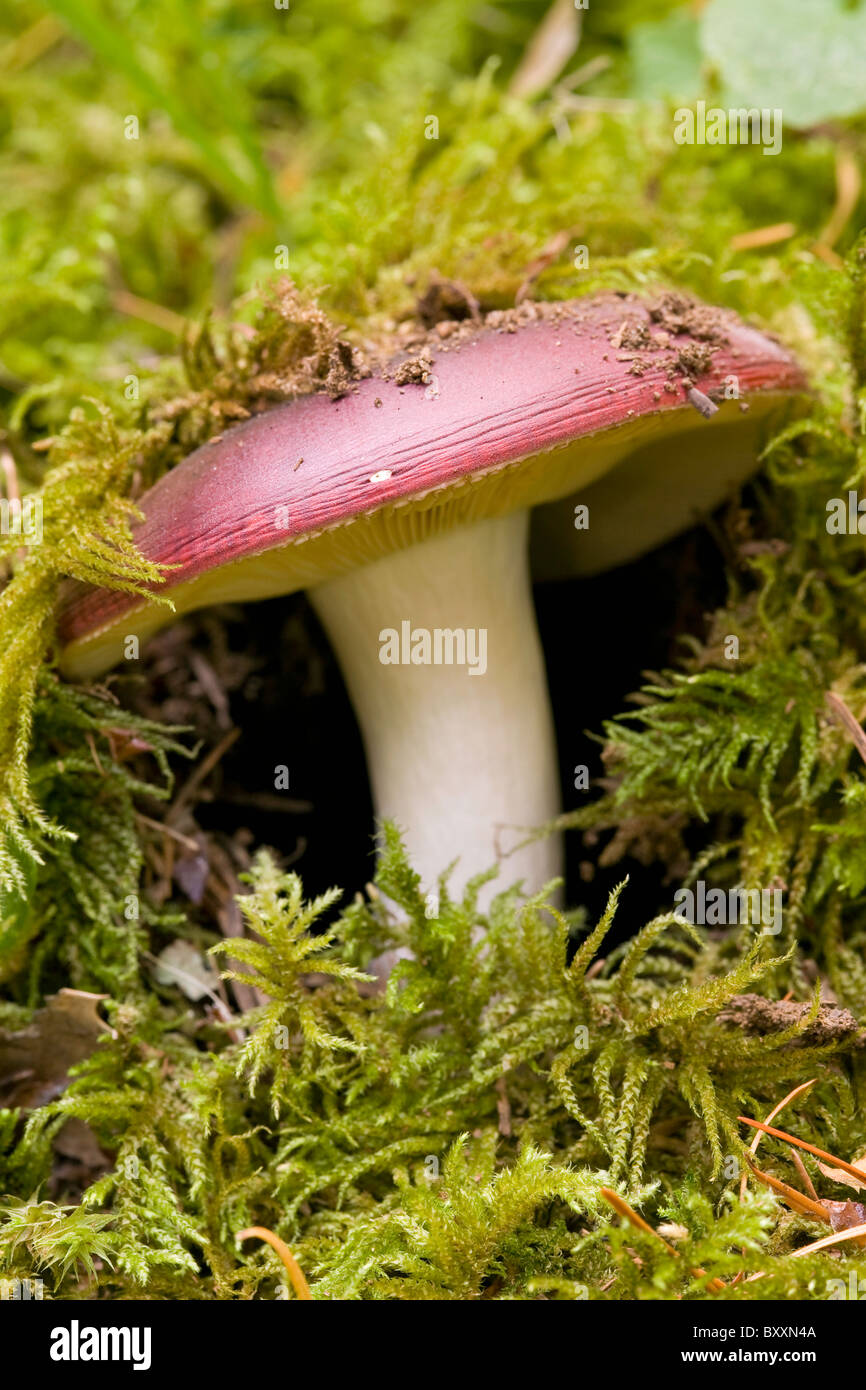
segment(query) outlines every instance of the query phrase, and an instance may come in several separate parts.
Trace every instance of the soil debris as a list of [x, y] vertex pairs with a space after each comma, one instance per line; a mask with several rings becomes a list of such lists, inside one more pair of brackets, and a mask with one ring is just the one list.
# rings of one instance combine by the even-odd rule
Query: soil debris
[[393, 379], [397, 387], [414, 384], [428, 386], [431, 381], [431, 369], [434, 361], [428, 349], [424, 349], [420, 354], [405, 361], [396, 369]]
[[338, 340], [330, 356], [328, 369], [325, 381], [325, 387], [332, 399], [337, 399], [348, 393], [361, 377], [361, 373], [355, 358], [355, 353], [351, 344], [344, 340]]
[[728, 342], [725, 323], [725, 311], [696, 301], [681, 293], [669, 291], [664, 293], [653, 303], [649, 305], [649, 314], [651, 319], [673, 335], [688, 334], [692, 337], [721, 347]]
[[685, 345], [678, 350], [676, 364], [680, 371], [690, 380], [707, 374], [712, 367], [713, 353], [704, 343], [694, 342]]
[[[738, 1027], [746, 1034], [762, 1036], [782, 1031], [793, 1026], [809, 1014], [812, 1005], [788, 1000], [773, 1001], [752, 993], [733, 997], [717, 1016], [717, 1022]], [[822, 1005], [809, 1025], [788, 1045], [793, 1048], [813, 1047], [852, 1040], [852, 1036], [860, 1033], [860, 1026], [850, 1010]], [[866, 1034], [856, 1039], [856, 1046], [866, 1046]]]
[[646, 349], [652, 349], [654, 345], [648, 324], [644, 320], [638, 319], [624, 320], [615, 334], [611, 339], [611, 346], [617, 349], [635, 350]]
[[459, 282], [437, 276], [433, 276], [425, 292], [416, 300], [415, 311], [417, 317], [426, 329], [434, 328], [443, 321], [481, 320], [481, 313], [478, 301], [468, 288]]

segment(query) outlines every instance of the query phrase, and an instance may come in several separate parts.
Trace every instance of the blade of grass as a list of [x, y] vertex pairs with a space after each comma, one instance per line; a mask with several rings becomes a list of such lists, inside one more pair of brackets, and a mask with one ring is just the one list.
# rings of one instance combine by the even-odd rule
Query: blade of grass
[[[156, 107], [166, 113], [177, 131], [195, 144], [205, 159], [214, 182], [244, 206], [252, 206], [269, 216], [279, 217], [279, 207], [268, 172], [260, 153], [251, 158], [251, 138], [246, 132], [241, 143], [253, 166], [254, 179], [244, 178], [224, 155], [205, 124], [183, 99], [180, 91], [160, 81], [137, 57], [128, 37], [85, 0], [47, 0], [50, 6], [72, 33], [85, 43], [108, 67], [123, 74]], [[224, 104], [220, 108], [220, 120], [225, 118], [226, 110]]]
[[[234, 133], [253, 173], [261, 195], [261, 207], [276, 219], [282, 215], [271, 172], [265, 159], [257, 136], [255, 122], [249, 118], [248, 103], [241, 100], [245, 93], [229, 62], [218, 62], [206, 71], [202, 69], [194, 75], [203, 78], [207, 92], [224, 125]], [[179, 36], [182, 29], [191, 50], [209, 36], [203, 35], [199, 18], [187, 0], [172, 6], [172, 14]]]

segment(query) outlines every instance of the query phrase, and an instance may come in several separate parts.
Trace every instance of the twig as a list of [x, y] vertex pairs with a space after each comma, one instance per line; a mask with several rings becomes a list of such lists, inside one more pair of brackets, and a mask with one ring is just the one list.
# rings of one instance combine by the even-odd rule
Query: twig
[[624, 98], [581, 96], [570, 94], [564, 94], [562, 98], [562, 104], [569, 109], [579, 112], [604, 112], [614, 114], [623, 114], [630, 113], [638, 109], [640, 103], [636, 100]]
[[608, 69], [612, 64], [612, 59], [605, 55], [598, 55], [584, 64], [573, 72], [562, 78], [555, 88], [555, 95], [571, 93], [576, 87], [583, 85]]
[[288, 1273], [299, 1300], [313, 1301], [309, 1286], [301, 1268], [287, 1244], [272, 1231], [267, 1228], [255, 1226], [245, 1229], [238, 1233], [237, 1240], [241, 1241], [251, 1238], [258, 1238], [265, 1241], [277, 1253]]
[[576, 9], [572, 0], [554, 0], [534, 33], [509, 85], [509, 96], [527, 99], [537, 95], [555, 80], [579, 45], [582, 25], [582, 13]]
[[866, 1224], [862, 1224], [820, 1239], [808, 1245], [799, 1248], [791, 1253], [792, 1258], [802, 1257], [828, 1247], [843, 1243], [848, 1240], [855, 1239], [862, 1242], [866, 1237]]
[[503, 1075], [496, 1080], [495, 1087], [497, 1094], [498, 1128], [500, 1134], [504, 1137], [510, 1137], [512, 1133], [512, 1115], [510, 1102], [507, 1092], [505, 1079]]
[[828, 221], [812, 251], [830, 251], [841, 234], [856, 206], [860, 195], [862, 181], [858, 164], [851, 151], [845, 144], [841, 143], [836, 147], [836, 201]]
[[62, 23], [53, 15], [44, 15], [26, 29], [0, 51], [0, 67], [7, 72], [19, 72], [35, 62], [57, 42], [66, 35], [66, 30]]
[[232, 1041], [240, 1043], [248, 1037], [246, 1030], [236, 1025], [235, 1017], [230, 1010], [226, 999], [222, 998], [200, 978], [177, 966], [162, 961], [150, 952], [146, 951], [142, 954], [154, 966], [179, 981], [183, 980], [203, 990], [210, 1000], [215, 1012], [222, 1022], [226, 1024], [228, 1033]]
[[807, 1191], [810, 1197], [816, 1202], [820, 1201], [816, 1190], [806, 1167], [796, 1150], [797, 1149], [793, 1149], [790, 1156]]
[[189, 320], [166, 307], [141, 298], [120, 287], [112, 293], [112, 306], [119, 312], [155, 326], [176, 337], [181, 336], [189, 326]]
[[[808, 1090], [818, 1079], [813, 1078], [790, 1091], [774, 1108], [766, 1117], [765, 1123], [770, 1124], [789, 1103]], [[754, 1136], [749, 1148], [752, 1155], [756, 1155], [762, 1137], [759, 1131]], [[747, 1183], [747, 1175], [744, 1171], [741, 1177], [739, 1198], [741, 1202], [745, 1199], [745, 1195]]]
[[560, 230], [548, 241], [539, 254], [526, 268], [524, 272], [524, 279], [515, 296], [515, 304], [520, 304], [529, 294], [538, 276], [560, 256], [567, 246], [571, 238], [571, 232], [564, 230]]
[[313, 809], [314, 802], [308, 800], [295, 798], [284, 798], [277, 793], [259, 793], [230, 790], [225, 790], [220, 792], [220, 800], [225, 803], [250, 806], [263, 811], [300, 814], [309, 814]]
[[138, 820], [155, 830], [163, 833], [179, 843], [186, 849], [193, 853], [199, 853], [201, 848], [198, 843], [165, 823], [152, 818], [137, 810], [135, 815]]
[[824, 1150], [786, 1132], [740, 1115], [739, 1121], [790, 1144], [797, 1146], [816, 1157], [830, 1163], [848, 1173], [862, 1183], [864, 1178], [863, 1170], [859, 1169]]
[[167, 814], [166, 822], [174, 822], [193, 797], [197, 789], [240, 736], [241, 730], [235, 727], [229, 731], [211, 751], [187, 780]]
[[[626, 1202], [609, 1188], [602, 1187], [600, 1191], [605, 1200], [624, 1218], [638, 1229], [652, 1236], [663, 1244], [668, 1252], [679, 1259], [681, 1253], [655, 1230]], [[726, 1288], [725, 1282], [714, 1276], [707, 1285], [708, 1290], [719, 1293]], [[691, 1273], [697, 1277], [707, 1278], [706, 1271], [699, 1267], [690, 1267]]]
[[837, 721], [849, 734], [856, 748], [864, 762], [866, 762], [866, 734], [842, 698], [832, 691], [828, 691], [825, 695], [825, 701]]
[[792, 1209], [802, 1215], [806, 1215], [829, 1225], [829, 1214], [819, 1201], [814, 1201], [800, 1193], [788, 1184], [759, 1169], [747, 1159], [747, 1163], [754, 1176], [782, 1196]]
[[786, 240], [795, 234], [797, 230], [796, 224], [789, 222], [783, 222], [751, 230], [734, 236], [729, 243], [731, 250], [745, 250], [759, 248]]

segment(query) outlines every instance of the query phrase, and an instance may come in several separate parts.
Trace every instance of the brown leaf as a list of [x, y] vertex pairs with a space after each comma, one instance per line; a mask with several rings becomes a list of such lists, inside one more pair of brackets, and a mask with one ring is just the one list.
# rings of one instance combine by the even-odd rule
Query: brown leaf
[[573, 0], [555, 0], [535, 32], [510, 83], [509, 94], [516, 97], [531, 98], [549, 86], [557, 77], [577, 49], [580, 38], [582, 16], [575, 8]]
[[99, 1144], [94, 1132], [88, 1124], [73, 1116], [68, 1119], [54, 1139], [53, 1147], [58, 1154], [85, 1167], [95, 1170], [108, 1166], [109, 1160]]
[[859, 1181], [852, 1175], [818, 1161], [817, 1166], [824, 1176], [835, 1182], [843, 1184], [857, 1191], [866, 1190], [866, 1163], [862, 1159], [853, 1161], [852, 1166], [863, 1171], [863, 1181]]
[[219, 975], [212, 965], [190, 942], [178, 938], [164, 949], [157, 958], [155, 977], [160, 984], [176, 985], [191, 1000], [196, 1002], [208, 996], [212, 997], [219, 985]]
[[825, 1200], [820, 1204], [828, 1211], [831, 1227], [834, 1232], [848, 1230], [863, 1225], [866, 1221], [866, 1205], [852, 1201], [840, 1202]]
[[53, 1099], [66, 1088], [69, 1068], [91, 1055], [103, 1033], [111, 1031], [98, 1014], [98, 1004], [109, 996], [64, 988], [57, 995], [50, 997], [25, 1028], [15, 1032], [0, 1029], [0, 1104], [8, 1107], [35, 1108]]
[[204, 853], [184, 855], [174, 864], [173, 877], [190, 901], [196, 906], [200, 906], [203, 900], [210, 869], [208, 859]]

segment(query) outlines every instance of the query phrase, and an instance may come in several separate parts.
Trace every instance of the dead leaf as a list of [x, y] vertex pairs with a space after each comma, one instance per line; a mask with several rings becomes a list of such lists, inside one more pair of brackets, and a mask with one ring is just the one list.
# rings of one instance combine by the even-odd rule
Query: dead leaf
[[680, 1241], [688, 1239], [690, 1233], [687, 1228], [680, 1224], [672, 1223], [662, 1223], [657, 1228], [658, 1234], [669, 1241]]
[[196, 854], [187, 855], [174, 862], [173, 877], [190, 901], [197, 906], [201, 905], [210, 871], [208, 859], [202, 851]]
[[74, 1116], [68, 1119], [54, 1138], [53, 1145], [56, 1152], [63, 1157], [92, 1170], [100, 1169], [108, 1166], [110, 1161], [102, 1149], [92, 1128], [85, 1122]]
[[823, 1200], [821, 1205], [825, 1207], [828, 1213], [831, 1227], [834, 1232], [849, 1230], [864, 1225], [866, 1221], [866, 1205], [850, 1201], [842, 1202]]
[[581, 30], [581, 13], [576, 9], [572, 0], [555, 0], [533, 35], [523, 57], [511, 80], [508, 93], [513, 97], [531, 98], [549, 86], [558, 76], [578, 47]]
[[213, 996], [219, 983], [219, 974], [193, 945], [179, 937], [163, 950], [157, 958], [155, 976], [159, 984], [176, 985], [191, 1001], [196, 1002], [207, 996]]
[[31, 1109], [45, 1104], [64, 1091], [69, 1079], [69, 1069], [92, 1054], [103, 1034], [111, 1031], [98, 1012], [98, 1005], [109, 996], [64, 988], [57, 995], [50, 997], [25, 1028], [14, 1032], [0, 1029], [0, 1102], [6, 1107]]
[[824, 1176], [835, 1182], [843, 1184], [857, 1191], [866, 1190], [866, 1164], [862, 1159], [853, 1161], [852, 1166], [863, 1172], [863, 1179], [861, 1183], [854, 1176], [842, 1170], [830, 1166], [818, 1161], [817, 1166]]

